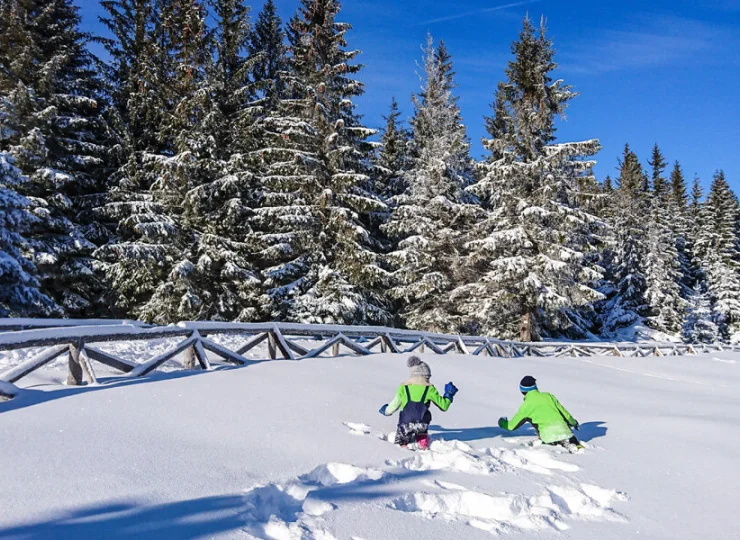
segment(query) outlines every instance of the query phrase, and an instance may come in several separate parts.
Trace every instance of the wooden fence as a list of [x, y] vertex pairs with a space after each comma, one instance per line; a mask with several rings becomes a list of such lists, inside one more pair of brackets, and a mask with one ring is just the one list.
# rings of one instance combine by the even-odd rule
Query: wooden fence
[[[63, 355], [67, 356], [68, 370], [67, 385], [96, 384], [95, 362], [132, 377], [143, 377], [183, 352], [185, 369], [210, 369], [212, 359], [240, 366], [248, 365], [256, 361], [281, 358], [291, 360], [314, 357], [324, 354], [338, 356], [343, 350], [355, 355], [367, 355], [380, 352], [409, 353], [414, 351], [444, 354], [486, 355], [492, 357], [582, 357], [607, 355], [624, 357], [669, 356], [740, 350], [739, 346], [646, 342], [604, 343], [598, 342], [547, 342], [527, 343], [472, 336], [448, 335], [381, 327], [316, 325], [281, 323], [243, 323], [189, 322], [163, 327], [147, 325], [136, 321], [0, 319], [0, 351], [34, 348], [44, 349], [0, 374], [0, 398], [10, 399], [18, 393], [16, 382]], [[101, 350], [98, 343], [177, 338], [177, 343], [165, 352], [141, 363], [131, 361]], [[235, 351], [219, 343], [212, 338], [218, 335], [239, 335], [243, 340]], [[248, 358], [244, 355], [264, 343], [264, 357]]]

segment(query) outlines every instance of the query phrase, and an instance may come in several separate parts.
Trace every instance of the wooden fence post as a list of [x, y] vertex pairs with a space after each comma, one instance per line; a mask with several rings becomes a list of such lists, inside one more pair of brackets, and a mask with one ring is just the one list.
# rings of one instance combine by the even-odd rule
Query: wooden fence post
[[273, 331], [268, 331], [268, 351], [270, 359], [276, 359], [276, 337]]
[[82, 384], [83, 372], [80, 362], [80, 350], [79, 343], [73, 343], [69, 345], [69, 357], [68, 364], [69, 370], [65, 385], [72, 386], [78, 386]]
[[196, 366], [196, 354], [194, 346], [191, 346], [183, 352], [183, 365], [184, 369], [190, 370], [194, 370]]

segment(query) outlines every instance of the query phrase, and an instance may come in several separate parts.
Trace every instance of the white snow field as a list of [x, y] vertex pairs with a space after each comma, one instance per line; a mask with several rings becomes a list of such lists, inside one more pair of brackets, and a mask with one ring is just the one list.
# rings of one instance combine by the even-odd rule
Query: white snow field
[[[401, 449], [384, 440], [397, 421], [377, 414], [407, 375], [406, 354], [264, 362], [237, 369], [218, 368], [210, 372], [170, 372], [138, 380], [100, 377], [101, 385], [74, 389], [48, 383], [65, 377], [59, 365], [31, 378], [17, 398], [0, 404], [0, 539], [63, 538], [237, 538], [374, 540], [524, 538], [565, 539], [737, 539], [740, 535], [740, 367], [736, 352], [688, 357], [644, 358], [500, 358], [424, 355], [439, 389], [450, 379], [461, 389], [449, 413], [434, 412], [432, 447], [426, 452]], [[508, 434], [495, 426], [500, 415], [512, 416], [521, 401], [517, 383], [525, 374], [535, 375], [542, 390], [553, 392], [583, 425], [579, 433], [587, 448], [580, 454], [535, 444], [531, 429]]]

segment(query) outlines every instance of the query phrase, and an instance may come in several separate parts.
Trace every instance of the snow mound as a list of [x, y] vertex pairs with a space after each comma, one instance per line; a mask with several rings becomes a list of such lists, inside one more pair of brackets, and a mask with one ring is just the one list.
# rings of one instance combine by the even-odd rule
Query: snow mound
[[337, 463], [329, 463], [318, 467], [303, 477], [302, 480], [324, 486], [332, 486], [338, 484], [347, 484], [352, 482], [375, 481], [380, 480], [384, 475], [383, 471], [376, 469], [359, 467], [352, 465]]
[[383, 471], [339, 463], [327, 463], [300, 477], [284, 484], [273, 483], [256, 486], [247, 491], [244, 497], [244, 510], [242, 514], [245, 524], [245, 528], [252, 536], [281, 540], [332, 540], [336, 538], [323, 527], [321, 517], [337, 509], [336, 505], [323, 498], [331, 496], [331, 492], [326, 490], [332, 486], [377, 481], [384, 477]]
[[433, 441], [428, 451], [415, 453], [412, 457], [401, 460], [388, 460], [387, 465], [402, 468], [413, 471], [425, 471], [446, 470], [471, 474], [486, 475], [502, 470], [499, 463], [480, 455], [464, 442], [456, 441]]
[[394, 510], [410, 513], [419, 513], [427, 518], [466, 522], [468, 525], [494, 533], [550, 529], [565, 530], [569, 528], [566, 518], [623, 522], [628, 520], [609, 506], [614, 502], [628, 499], [622, 493], [587, 484], [572, 486], [547, 486], [545, 493], [530, 497], [510, 494], [493, 495], [447, 483], [437, 482], [438, 493], [413, 493], [395, 499], [389, 506]]

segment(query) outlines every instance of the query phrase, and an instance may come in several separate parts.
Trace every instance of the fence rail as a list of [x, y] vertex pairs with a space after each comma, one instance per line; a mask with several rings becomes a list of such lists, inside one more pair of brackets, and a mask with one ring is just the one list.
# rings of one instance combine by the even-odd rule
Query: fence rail
[[[738, 346], [720, 344], [696, 345], [679, 343], [643, 342], [588, 343], [578, 342], [546, 342], [528, 343], [475, 336], [450, 335], [382, 327], [295, 324], [291, 323], [253, 323], [184, 322], [174, 326], [158, 327], [135, 321], [0, 319], [0, 352], [5, 351], [43, 347], [41, 351], [0, 373], [0, 398], [10, 399], [19, 393], [15, 383], [63, 355], [67, 355], [68, 368], [67, 385], [97, 384], [94, 363], [99, 363], [130, 377], [143, 377], [184, 352], [183, 367], [189, 369], [210, 370], [212, 357], [241, 367], [263, 359], [247, 358], [246, 354], [266, 342], [266, 360], [280, 358], [294, 360], [327, 354], [338, 356], [342, 349], [356, 355], [367, 355], [379, 352], [406, 353], [415, 351], [441, 354], [467, 354], [509, 358], [527, 356], [554, 357], [584, 357], [602, 355], [626, 357], [669, 356], [740, 350]], [[179, 342], [168, 350], [144, 362], [136, 363], [101, 350], [97, 344], [109, 342], [126, 342], [179, 337]], [[238, 335], [247, 340], [234, 351], [211, 338], [218, 335]]]

